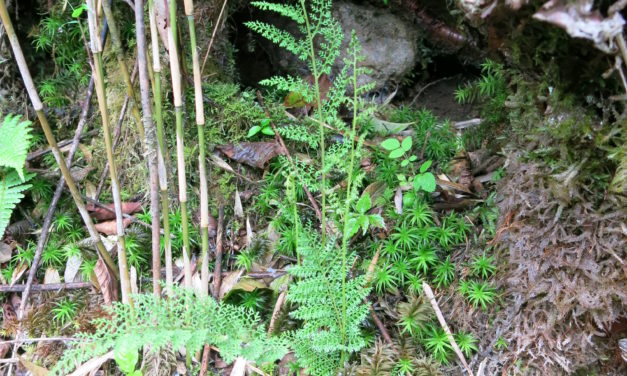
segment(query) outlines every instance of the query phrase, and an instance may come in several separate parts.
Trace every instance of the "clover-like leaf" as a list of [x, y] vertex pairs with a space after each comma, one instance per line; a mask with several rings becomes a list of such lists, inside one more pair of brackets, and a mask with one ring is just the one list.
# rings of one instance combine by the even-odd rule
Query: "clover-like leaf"
[[355, 208], [358, 213], [363, 214], [367, 212], [371, 207], [371, 200], [369, 192], [366, 191], [360, 198], [357, 203]]
[[255, 135], [261, 131], [262, 129], [262, 127], [258, 125], [251, 127], [248, 133], [247, 137], [251, 137]]
[[85, 9], [86, 11], [86, 4], [82, 4], [82, 5], [73, 10], [72, 15], [70, 15], [74, 18], [79, 18], [82, 14]]
[[410, 150], [412, 146], [412, 137], [410, 136], [408, 137], [407, 137], [402, 141], [401, 146], [402, 150], [406, 152]]
[[400, 148], [401, 146], [400, 142], [397, 139], [393, 138], [392, 138], [384, 140], [381, 144], [382, 145], [380, 146], [389, 151], [395, 150]]
[[426, 172], [429, 168], [431, 166], [432, 162], [431, 160], [427, 160], [421, 165], [420, 169], [420, 173], [422, 174]]
[[418, 158], [414, 155], [413, 155], [409, 157], [409, 161], [412, 162], [416, 161], [417, 159]]
[[261, 132], [266, 135], [270, 136], [274, 136], [275, 134], [272, 128], [268, 126], [269, 127], [264, 127]]
[[401, 167], [405, 167], [411, 162], [407, 159], [404, 159], [401, 163]]
[[390, 152], [389, 157], [390, 158], [392, 159], [396, 159], [402, 157], [405, 153], [405, 152], [401, 147]]
[[427, 173], [421, 174], [416, 175], [414, 179], [414, 190], [418, 191], [421, 190], [428, 192], [433, 192], [436, 188], [436, 181], [435, 177], [432, 173], [428, 172]]

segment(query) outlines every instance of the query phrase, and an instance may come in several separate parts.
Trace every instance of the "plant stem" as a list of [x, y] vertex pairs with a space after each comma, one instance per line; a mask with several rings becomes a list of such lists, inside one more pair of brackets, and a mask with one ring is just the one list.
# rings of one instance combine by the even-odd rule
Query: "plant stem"
[[11, 21], [4, 1], [0, 1], [0, 18], [2, 21], [21, 75], [30, 99], [48, 143], [73, 198], [76, 206], [84, 222], [100, 256], [115, 276], [119, 278], [116, 265], [104, 246], [96, 229], [78, 189], [71, 176], [65, 160], [59, 149], [43, 109], [43, 105], [35, 88], [33, 81]]
[[112, 45], [114, 51], [126, 86], [127, 94], [133, 103], [131, 109], [133, 116], [137, 124], [140, 139], [143, 141], [145, 138], [145, 128], [142, 123], [141, 117], [138, 108], [139, 103], [137, 100], [127, 65], [126, 63], [121, 41], [120, 32], [114, 19], [110, 0], [101, 1], [104, 13], [109, 25], [111, 37]]
[[113, 153], [111, 135], [109, 127], [109, 122], [104, 81], [104, 72], [102, 64], [102, 46], [98, 37], [98, 29], [95, 0], [87, 0], [88, 6], [88, 14], [90, 41], [91, 49], [94, 61], [94, 72], [95, 86], [101, 117], [107, 157], [109, 164], [109, 171], [111, 182], [111, 187], [116, 217], [116, 225], [118, 241], [118, 262], [121, 279], [122, 301], [132, 306], [131, 292], [125, 246], [125, 233], [123, 221], [122, 206], [116, 165]]
[[148, 0], [150, 23], [152, 54], [154, 77], [154, 85], [153, 92], [155, 105], [154, 110], [154, 117], [157, 129], [157, 136], [159, 144], [158, 156], [159, 183], [161, 202], [161, 212], [163, 219], [165, 259], [166, 273], [166, 291], [171, 297], [173, 293], [173, 274], [169, 216], [169, 201], [167, 179], [167, 170], [165, 161], [167, 160], [167, 149], [164, 140], [164, 136], [162, 112], [161, 79], [161, 65], [159, 57], [159, 37], [157, 31], [155, 10], [153, 4], [153, 0]]
[[201, 296], [207, 296], [208, 290], [209, 268], [208, 270], [209, 256], [208, 229], [209, 224], [208, 201], [208, 192], [206, 172], [205, 143], [204, 130], [205, 122], [200, 70], [199, 59], [197, 48], [193, 8], [193, 0], [184, 0], [185, 12], [188, 22], [190, 37], [190, 44], [192, 52], [193, 75], [195, 99], [195, 108], [199, 150], [199, 167], [200, 193], [200, 225], [202, 244], [201, 252], [202, 256], [201, 279]]
[[187, 191], [184, 152], [184, 139], [182, 118], [183, 106], [182, 98], [181, 77], [176, 40], [176, 0], [169, 0], [169, 16], [168, 37], [170, 64], [175, 111], [176, 123], [176, 145], [177, 163], [179, 198], [181, 213], [183, 244], [183, 256], [185, 279], [185, 285], [188, 289], [192, 287], [192, 273], [190, 260], [191, 252], [189, 245], [187, 202]]
[[152, 227], [152, 259], [153, 293], [157, 299], [161, 296], [160, 278], [161, 274], [160, 253], [159, 197], [159, 177], [157, 163], [157, 157], [159, 148], [155, 126], [152, 120], [152, 115], [150, 95], [150, 87], [148, 71], [148, 60], [146, 54], [146, 41], [144, 23], [143, 0], [135, 0], [136, 35], [140, 90], [144, 127], [146, 132], [144, 145], [146, 157], [148, 161], [150, 181], [150, 192]]
[[324, 120], [322, 112], [322, 104], [319, 83], [320, 74], [318, 73], [314, 43], [314, 36], [311, 29], [306, 6], [304, 0], [300, 0], [303, 11], [307, 33], [307, 38], [309, 43], [310, 57], [312, 64], [314, 87], [316, 97], [317, 111], [320, 123], [319, 126], [321, 171], [321, 220], [322, 242], [324, 245], [326, 234], [326, 183], [325, 160], [325, 133], [323, 124]]

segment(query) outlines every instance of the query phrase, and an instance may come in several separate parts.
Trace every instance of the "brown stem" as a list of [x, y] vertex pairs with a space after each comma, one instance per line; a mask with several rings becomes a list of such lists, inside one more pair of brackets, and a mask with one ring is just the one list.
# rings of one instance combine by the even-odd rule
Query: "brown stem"
[[[56, 291], [72, 289], [78, 289], [87, 288], [93, 285], [91, 282], [72, 282], [70, 283], [46, 284], [34, 284], [30, 286], [30, 291], [35, 292], [52, 291]], [[21, 284], [17, 285], [0, 285], [0, 293], [6, 293], [21, 292], [25, 291], [27, 287], [26, 284]]]
[[215, 299], [219, 299], [219, 296], [221, 284], [221, 270], [223, 250], [223, 243], [224, 221], [224, 209], [223, 205], [220, 205], [219, 210], [218, 221], [218, 225], [216, 237], [216, 254], [214, 270], [213, 290], [213, 296]]
[[205, 376], [207, 375], [209, 359], [210, 351], [210, 345], [205, 343], [204, 347], [202, 357], [201, 367], [199, 372], [199, 376]]
[[[37, 150], [28, 154], [26, 160], [31, 161], [41, 157], [53, 151], [48, 147], [43, 149]], [[79, 141], [84, 139], [98, 134], [98, 130], [94, 129], [84, 133], [79, 136]], [[74, 138], [58, 142], [58, 147], [62, 148], [69, 145], [74, 143]], [[93, 85], [90, 80], [90, 86], [94, 86]], [[79, 117], [79, 123], [81, 120]]]
[[387, 330], [379, 318], [374, 310], [374, 309], [371, 304], [369, 304], [369, 308], [371, 313], [371, 315], [375, 324], [381, 333], [384, 339], [388, 344], [392, 344], [393, 343], [391, 338]]

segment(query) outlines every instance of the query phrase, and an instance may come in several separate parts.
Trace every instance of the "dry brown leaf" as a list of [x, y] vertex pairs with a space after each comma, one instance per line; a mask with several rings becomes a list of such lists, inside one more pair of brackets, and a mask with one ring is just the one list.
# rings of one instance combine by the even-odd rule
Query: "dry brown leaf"
[[234, 202], [235, 200], [234, 207], [234, 215], [239, 218], [242, 218], [244, 215], [242, 204], [238, 189], [236, 187], [236, 191], [234, 197]]
[[18, 282], [24, 274], [25, 272], [28, 268], [28, 264], [23, 262], [20, 262], [20, 263], [14, 270], [12, 275], [10, 284], [11, 286]]
[[117, 287], [115, 279], [101, 258], [99, 258], [94, 269], [94, 272], [102, 293], [105, 304], [110, 305], [114, 302], [118, 300]]
[[80, 266], [82, 262], [82, 258], [80, 254], [76, 254], [69, 257], [66, 263], [64, 274], [64, 282], [75, 282], [78, 276], [80, 276], [79, 272]]
[[44, 277], [44, 284], [56, 284], [61, 283], [61, 281], [59, 273], [57, 269], [52, 267], [50, 267], [46, 269]]
[[247, 364], [246, 360], [242, 357], [237, 357], [234, 363], [230, 376], [244, 376], [246, 372], [246, 368]]
[[91, 164], [93, 157], [91, 152], [87, 146], [81, 143], [79, 143], [78, 147], [84, 156], [88, 164]]
[[114, 359], [114, 353], [115, 352], [111, 351], [107, 353], [98, 357], [92, 359], [83, 364], [79, 367], [72, 373], [67, 376], [83, 376], [87, 375], [94, 370], [99, 369], [106, 361]]
[[49, 372], [46, 368], [38, 366], [32, 362], [25, 359], [24, 357], [20, 356], [19, 359], [19, 363], [25, 368], [34, 376], [46, 376]]
[[[111, 221], [107, 221], [96, 224], [95, 227], [98, 232], [107, 235], [113, 235], [117, 234], [117, 229], [116, 220], [109, 220]], [[124, 218], [123, 221], [124, 228], [128, 227], [133, 221], [133, 219], [131, 218]]]
[[235, 145], [231, 144], [217, 146], [218, 151], [219, 150], [229, 158], [237, 162], [262, 169], [264, 169], [269, 161], [277, 155], [283, 154], [281, 146], [275, 142], [243, 142]]
[[395, 193], [394, 200], [396, 212], [398, 214], [402, 214], [403, 212], [403, 206], [402, 202], [403, 194], [401, 187], [398, 187]]
[[222, 279], [220, 289], [219, 296], [221, 300], [227, 292], [228, 293], [237, 283], [242, 274], [243, 274], [244, 270], [236, 270], [226, 274]]
[[[114, 204], [107, 204], [105, 208], [98, 206], [98, 207], [93, 204], [88, 204], [87, 207], [88, 211], [90, 211], [93, 218], [99, 221], [109, 220], [115, 218]], [[142, 210], [140, 202], [122, 202], [122, 212], [125, 214], [133, 214]]]

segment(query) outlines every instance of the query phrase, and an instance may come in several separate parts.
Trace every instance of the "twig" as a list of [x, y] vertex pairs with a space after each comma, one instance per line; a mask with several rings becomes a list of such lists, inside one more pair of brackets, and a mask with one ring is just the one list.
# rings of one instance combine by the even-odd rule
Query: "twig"
[[373, 306], [369, 303], [369, 307], [371, 314], [371, 315], [375, 324], [388, 344], [392, 344], [393, 343], [391, 338], [387, 330], [379, 318], [374, 310]]
[[413, 106], [415, 102], [422, 93], [428, 88], [440, 82], [453, 78], [452, 76], [450, 77], [444, 77], [431, 82], [422, 87], [409, 104], [409, 106]]
[[[72, 282], [70, 283], [44, 284], [37, 284], [31, 285], [29, 291], [37, 292], [62, 290], [77, 289], [87, 288], [93, 285], [91, 282]], [[4, 293], [21, 292], [26, 290], [27, 284], [20, 284], [18, 285], [0, 285], [0, 293]]]
[[199, 372], [199, 376], [206, 376], [208, 369], [208, 365], [210, 350], [210, 345], [205, 343], [204, 347], [202, 357], [201, 367]]
[[214, 271], [213, 290], [213, 296], [215, 299], [219, 299], [219, 296], [221, 284], [221, 271], [223, 248], [223, 243], [224, 221], [224, 209], [223, 205], [220, 205], [219, 210], [218, 221], [218, 225], [216, 237], [216, 254]]
[[277, 299], [271, 318], [270, 324], [269, 324], [267, 333], [269, 337], [273, 331], [274, 331], [276, 322], [280, 313], [280, 311], [286, 299], [287, 291], [282, 291]]
[[467, 120], [456, 122], [454, 123], [454, 127], [459, 130], [468, 128], [480, 125], [482, 123], [482, 119], [480, 118], [475, 118]]
[[[49, 147], [32, 152], [28, 154], [26, 160], [31, 161], [43, 156], [51, 152], [53, 150]], [[95, 129], [84, 133], [80, 135], [79, 140], [85, 139], [85, 138], [96, 135], [97, 135], [99, 130]], [[61, 148], [74, 143], [74, 138], [70, 139], [64, 140], [58, 143], [58, 147]], [[90, 80], [90, 86], [93, 86], [92, 82]], [[89, 98], [86, 98], [86, 102]], [[79, 121], [80, 124], [80, 118]], [[89, 88], [88, 91], [89, 93]]]
[[421, 160], [423, 159], [427, 144], [429, 139], [431, 135], [431, 131], [427, 131], [419, 156], [420, 161]]
[[[293, 164], [293, 161], [289, 152], [285, 145], [285, 144], [274, 123], [271, 118], [270, 114], [265, 105], [265, 103], [260, 91], [257, 91], [257, 96], [259, 103], [263, 109], [266, 116], [270, 121], [271, 126], [274, 132], [276, 140], [278, 141], [282, 148], [284, 153], [287, 157], [289, 161]], [[320, 221], [322, 220], [322, 214], [313, 196], [308, 189], [307, 185], [303, 184], [303, 188], [308, 198], [312, 205], [317, 216]]]
[[47, 338], [43, 337], [41, 338], [30, 338], [19, 340], [12, 340], [0, 341], [0, 345], [8, 344], [23, 343], [29, 343], [50, 342], [65, 342], [74, 341], [78, 340], [76, 338], [68, 337], [51, 337]]
[[457, 344], [446, 322], [438, 305], [432, 290], [428, 284], [424, 280], [422, 284], [424, 292], [431, 304], [435, 312], [439, 322], [442, 328], [445, 332], [454, 351], [460, 360], [466, 370], [470, 376], [474, 376], [473, 372], [466, 361], [464, 356]]
[[214, 28], [206, 53], [203, 59], [203, 63], [200, 72], [204, 72], [205, 66], [216, 34], [218, 28], [220, 24], [220, 22], [228, 0], [224, 0], [224, 1]]

